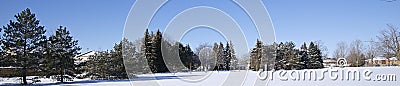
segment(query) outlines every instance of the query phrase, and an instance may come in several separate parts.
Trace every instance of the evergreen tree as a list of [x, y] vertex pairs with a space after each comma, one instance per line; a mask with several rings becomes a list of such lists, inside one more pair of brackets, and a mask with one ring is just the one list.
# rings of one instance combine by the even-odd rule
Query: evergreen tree
[[106, 51], [99, 51], [95, 53], [95, 55], [90, 57], [90, 61], [89, 59], [86, 64], [87, 68], [87, 72], [88, 72], [87, 76], [90, 76], [91, 79], [107, 79], [108, 75], [109, 77], [111, 73], [110, 74], [109, 68], [111, 64], [112, 59], [110, 54], [108, 50]]
[[224, 47], [221, 41], [217, 47], [215, 53], [216, 51], [216, 57], [217, 59], [216, 64], [216, 68], [215, 66], [214, 70], [223, 70], [224, 66]]
[[43, 26], [39, 26], [39, 20], [37, 20], [35, 14], [31, 13], [30, 9], [28, 8], [14, 16], [16, 19], [16, 21], [10, 20], [9, 24], [6, 25], [8, 26], [3, 26], [4, 31], [2, 39], [3, 49], [5, 52], [6, 58], [10, 58], [15, 63], [11, 65], [13, 66], [22, 67], [22, 78], [23, 84], [27, 84], [26, 78], [27, 74], [27, 70], [35, 70], [39, 67], [40, 59], [42, 59], [42, 55], [41, 50], [43, 50], [43, 48], [46, 42], [46, 36], [44, 35], [46, 31]]
[[155, 55], [153, 55], [155, 59], [155, 63], [153, 64], [157, 65], [154, 67], [156, 67], [156, 71], [153, 71], [157, 73], [162, 72], [169, 72], [165, 64], [164, 59], [162, 55], [161, 47], [161, 43], [163, 39], [162, 38], [162, 33], [158, 30], [155, 35], [153, 43], [153, 54]]
[[[144, 69], [136, 70], [134, 69], [142, 68], [143, 66], [148, 64], [139, 64], [136, 62], [145, 60], [143, 56], [140, 60], [134, 56], [138, 53], [135, 50], [135, 46], [133, 46], [133, 43], [124, 38], [122, 41], [114, 45], [113, 50], [102, 51], [96, 52], [95, 56], [91, 56], [89, 60], [85, 63], [88, 76], [91, 76], [92, 79], [126, 79], [127, 77], [127, 71], [125, 69], [124, 61], [126, 64], [126, 66], [130, 67], [135, 70], [129, 70], [129, 73], [138, 73], [138, 72], [142, 73]], [[117, 76], [115, 77], [110, 77], [112, 76]]]
[[[149, 73], [150, 71], [145, 54], [145, 43], [144, 38], [139, 40], [136, 40], [135, 43], [128, 40], [129, 39], [124, 38], [122, 41], [122, 45], [123, 49], [122, 50], [125, 67], [130, 67], [125, 71], [129, 74], [140, 74]], [[130, 77], [134, 77], [136, 76], [132, 76], [128, 75]]]
[[[123, 39], [119, 44], [115, 44], [113, 48], [114, 49], [110, 51], [111, 59], [110, 67], [109, 71], [111, 71], [111, 74], [109, 75], [116, 76], [116, 78], [121, 79], [127, 78], [127, 74], [126, 74], [123, 56], [123, 52], [126, 53], [128, 53], [123, 51], [123, 44], [126, 44], [130, 42], [126, 39]], [[131, 51], [134, 52], [136, 51]]]
[[263, 45], [262, 42], [257, 39], [256, 45], [255, 48], [252, 49], [250, 57], [250, 69], [257, 71], [261, 68], [260, 64], [261, 66], [262, 53], [262, 49]]
[[229, 50], [230, 51], [229, 54], [231, 58], [230, 67], [231, 65], [230, 69], [238, 69], [236, 68], [238, 64], [238, 59], [236, 57], [233, 43], [232, 42], [231, 40], [229, 44], [230, 45]]
[[230, 48], [231, 50], [230, 45], [227, 41], [227, 43], [224, 49], [223, 48], [224, 51], [223, 52], [224, 56], [223, 61], [224, 59], [223, 64], [223, 70], [230, 70], [232, 55], [231, 56], [231, 52]]
[[[148, 64], [143, 64], [145, 63], [145, 59], [143, 53], [140, 53], [141, 50], [139, 50], [139, 52], [136, 51], [136, 47], [138, 47], [140, 48], [140, 46], [135, 46], [134, 43], [125, 38], [121, 41], [122, 47], [122, 51], [121, 49], [123, 61], [125, 67], [129, 67], [130, 68], [126, 69], [126, 73], [129, 74], [133, 73], [134, 74], [138, 74], [142, 73], [145, 68], [143, 66]], [[127, 75], [131, 78], [132, 78], [135, 76], [131, 76]], [[140, 43], [138, 44], [142, 46], [142, 43], [138, 42]]]
[[[3, 66], [4, 67], [5, 66], [9, 66], [9, 63], [7, 63], [11, 61], [7, 61], [5, 57], [4, 59], [4, 53], [5, 53], [1, 47], [0, 49], [0, 67]], [[1, 33], [2, 29], [0, 26], [0, 31]], [[2, 37], [0, 35], [0, 41]], [[5, 28], [4, 25], [3, 27]], [[1, 40], [0, 43], [1, 45]]]
[[299, 64], [301, 65], [300, 68], [301, 69], [306, 69], [308, 67], [309, 61], [307, 51], [307, 46], [305, 42], [301, 47], [299, 52], [300, 62]]
[[285, 47], [283, 43], [281, 41], [277, 48], [276, 54], [277, 54], [275, 59], [275, 63], [276, 61], [274, 68], [275, 66], [275, 70], [285, 69], [284, 68], [284, 64], [285, 66], [286, 60], [284, 59], [284, 55], [286, 51], [285, 52]]
[[144, 42], [145, 48], [145, 56], [148, 62], [149, 67], [152, 73], [153, 71], [153, 73], [157, 72], [156, 62], [156, 58], [154, 54], [154, 51], [153, 51], [155, 47], [153, 47], [154, 40], [153, 42], [152, 38], [153, 40], [153, 36], [154, 34], [153, 33], [149, 34], [148, 29], [146, 29], [144, 40], [145, 44]]
[[309, 46], [308, 52], [309, 62], [308, 66], [310, 66], [307, 68], [314, 69], [323, 68], [323, 63], [322, 58], [321, 51], [319, 50], [317, 45], [314, 45], [314, 44], [312, 41]]
[[285, 51], [286, 51], [284, 55], [284, 60], [285, 58], [284, 65], [285, 63], [284, 68], [285, 69], [287, 70], [298, 69], [299, 66], [298, 62], [300, 62], [300, 60], [298, 57], [297, 59], [298, 51], [299, 50], [295, 49], [295, 44], [292, 42], [286, 42], [285, 45]]
[[[55, 66], [49, 66], [51, 67], [55, 67], [50, 69], [55, 69], [59, 71], [57, 75], [64, 76], [66, 73], [71, 75], [74, 74], [75, 65], [74, 62], [74, 56], [76, 56], [81, 48], [78, 45], [78, 41], [73, 39], [72, 35], [71, 37], [69, 31], [67, 31], [66, 27], [64, 27], [60, 26], [57, 30], [56, 33], [49, 37], [49, 45], [48, 43], [51, 52], [48, 53], [51, 54], [51, 57], [46, 60], [50, 60], [46, 62], [49, 63]], [[64, 82], [64, 78], [61, 78], [61, 82]]]
[[172, 45], [167, 42], [163, 42], [164, 44], [165, 49], [168, 50], [169, 53], [165, 53], [165, 55], [163, 52], [163, 56], [165, 61], [168, 66], [168, 69], [172, 72], [177, 72], [181, 70], [186, 68], [185, 65], [182, 65], [183, 60], [177, 60], [181, 58], [180, 55], [182, 51], [179, 50], [183, 50], [183, 45], [181, 43], [177, 42], [176, 42]]
[[[1, 48], [0, 49], [0, 67], [4, 67], [11, 66], [11, 62], [10, 58], [6, 58], [5, 55], [6, 52]], [[2, 30], [2, 28], [7, 28], [4, 26], [2, 27], [0, 27], [0, 33]], [[0, 39], [1, 40], [2, 40], [1, 37], [2, 38], [0, 34]], [[2, 44], [1, 41], [0, 42], [0, 44]]]
[[162, 37], [162, 33], [158, 30], [156, 33], [156, 34], [151, 33], [149, 36], [148, 31], [148, 29], [146, 29], [144, 41], [145, 50], [145, 55], [150, 69], [153, 73], [168, 72], [170, 72], [169, 71], [164, 61], [164, 59], [161, 48], [162, 42], [165, 41]]
[[[140, 42], [140, 44], [139, 42], [140, 48], [138, 54], [137, 56], [136, 54], [136, 63], [139, 63], [143, 66], [138, 68], [140, 69], [137, 70], [142, 70], [144, 71], [140, 71], [134, 70], [137, 71], [137, 73], [144, 73], [151, 72], [150, 68], [152, 65], [148, 63], [150, 62], [147, 56], [148, 56], [149, 51], [150, 53], [150, 47], [151, 49], [149, 42], [150, 42], [148, 29], [146, 29], [144, 35], [144, 36]], [[134, 55], [133, 53], [132, 55]]]
[[179, 53], [181, 61], [184, 65], [184, 66], [190, 70], [198, 69], [196, 68], [199, 67], [201, 63], [200, 64], [200, 60], [199, 60], [197, 55], [195, 55], [193, 51], [191, 49], [189, 45], [182, 46], [184, 45], [180, 44], [180, 50], [179, 48], [180, 52]]
[[260, 66], [262, 67], [261, 68], [265, 69], [263, 70], [267, 70], [269, 71], [273, 69], [274, 69], [275, 63], [275, 57], [277, 56], [276, 52], [277, 53], [276, 51], [277, 45], [275, 41], [273, 44], [265, 46], [263, 46], [263, 52], [261, 64], [265, 64]]

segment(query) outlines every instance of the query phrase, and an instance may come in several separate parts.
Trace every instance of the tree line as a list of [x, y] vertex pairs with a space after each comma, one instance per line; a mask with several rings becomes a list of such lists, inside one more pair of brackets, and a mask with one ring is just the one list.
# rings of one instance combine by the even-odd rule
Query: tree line
[[313, 69], [324, 68], [323, 63], [321, 50], [320, 50], [318, 45], [314, 44], [314, 42], [310, 42], [309, 46], [307, 47], [306, 43], [303, 44], [300, 48], [301, 49], [296, 49], [295, 46], [294, 42], [284, 42], [286, 43], [280, 42], [278, 45], [275, 41], [274, 43], [269, 45], [265, 45], [259, 40], [257, 40], [256, 43], [255, 47], [251, 50], [250, 56], [249, 69], [257, 71], [261, 69], [264, 70], [282, 70], [280, 69], [289, 70], [311, 69]]
[[89, 78], [97, 80], [104, 80], [123, 79], [127, 79], [127, 75], [125, 70], [125, 66], [123, 62], [124, 59], [122, 58], [123, 52], [123, 43], [126, 42], [126, 39], [125, 39], [120, 42], [114, 45], [114, 46], [112, 50], [98, 51], [95, 52], [95, 55], [89, 57], [88, 60], [78, 64], [79, 66], [78, 71], [84, 75], [77, 77], [84, 78]]
[[[196, 54], [192, 50], [188, 44], [184, 45], [182, 43], [178, 42], [171, 43], [161, 36], [163, 35], [158, 29], [155, 34], [151, 31], [150, 33], [148, 29], [146, 29], [143, 38], [133, 41], [126, 39], [122, 40], [123, 46], [123, 56], [125, 65], [128, 67], [126, 71], [128, 73], [138, 74], [153, 73], [174, 72], [179, 71], [184, 69], [191, 70], [197, 69], [201, 63]], [[161, 50], [163, 49], [165, 53]]]
[[[130, 67], [126, 72], [136, 74], [151, 73], [174, 72], [184, 71], [201, 70], [201, 69], [208, 70], [229, 70], [233, 67], [232, 63], [233, 59], [236, 59], [232, 43], [226, 43], [226, 47], [222, 42], [213, 44], [214, 46], [209, 45], [205, 45], [196, 49], [198, 51], [194, 52], [188, 43], [185, 45], [180, 42], [172, 42], [162, 37], [162, 33], [158, 30], [154, 33], [146, 29], [144, 33], [144, 37], [134, 41], [135, 42], [128, 41], [127, 38], [123, 47], [126, 47], [123, 49], [124, 53], [124, 57], [126, 65]], [[206, 50], [206, 46], [208, 49], [210, 50]]]
[[215, 70], [231, 70], [231, 68], [235, 68], [236, 60], [237, 59], [235, 53], [233, 46], [233, 44], [230, 40], [229, 44], [227, 41], [225, 48], [224, 45], [221, 41], [218, 45], [218, 43], [214, 43], [213, 49], [214, 57], [216, 57], [216, 63], [214, 68], [212, 69]]
[[[78, 60], [73, 57], [78, 55], [81, 48], [78, 45], [78, 40], [73, 39], [66, 27], [62, 26], [58, 27], [56, 33], [48, 37], [45, 35], [46, 31], [36, 18], [35, 14], [31, 12], [29, 8], [28, 8], [14, 16], [16, 20], [10, 20], [9, 24], [0, 28], [4, 31], [1, 40], [1, 57], [0, 59], [2, 67], [10, 66], [22, 68], [18, 71], [17, 76], [22, 76], [22, 84], [27, 84], [26, 76], [33, 75], [51, 76], [56, 75], [63, 77], [66, 75], [75, 76], [84, 73], [86, 77], [90, 77], [94, 79], [109, 79], [113, 77], [119, 79], [128, 78], [126, 72], [143, 73], [177, 72], [186, 69], [190, 70], [195, 70], [201, 67], [211, 70], [229, 70], [234, 69], [237, 64], [237, 59], [235, 55], [234, 46], [232, 42], [228, 42], [224, 45], [222, 42], [214, 44], [210, 50], [205, 50], [208, 54], [204, 56], [204, 52], [199, 51], [195, 52], [192, 50], [189, 44], [185, 45], [179, 42], [170, 42], [162, 37], [162, 33], [158, 30], [155, 34], [146, 30], [142, 39], [132, 42], [127, 39], [123, 39], [120, 43], [115, 44], [113, 50], [99, 51], [87, 61], [79, 64], [74, 63], [74, 61]], [[282, 44], [282, 43], [275, 47], [283, 56], [277, 55], [276, 63], [281, 65], [276, 66], [277, 69], [297, 68], [298, 64], [288, 58], [294, 58], [291, 54], [287, 54], [284, 53], [296, 51], [296, 49], [293, 49], [294, 44], [288, 43]], [[260, 47], [257, 43], [257, 49], [253, 49], [252, 58], [256, 58], [256, 52], [259, 52]], [[258, 69], [262, 66], [255, 65], [250, 68]], [[261, 63], [255, 60], [250, 64]], [[207, 61], [200, 61], [200, 59], [205, 57]], [[134, 67], [132, 68], [125, 69], [125, 66]], [[64, 78], [60, 78], [60, 82], [64, 82]], [[169, 52], [163, 54], [163, 50]], [[139, 64], [132, 64], [134, 63], [141, 63]], [[33, 71], [33, 73], [29, 72], [27, 71]], [[215, 63], [213, 65], [209, 63]]]

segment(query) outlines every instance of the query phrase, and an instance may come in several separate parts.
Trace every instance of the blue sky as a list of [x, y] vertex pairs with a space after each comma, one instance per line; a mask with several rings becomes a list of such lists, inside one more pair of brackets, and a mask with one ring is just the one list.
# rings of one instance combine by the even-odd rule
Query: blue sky
[[[276, 34], [276, 39], [278, 42], [283, 41], [293, 41], [298, 45], [306, 42], [320, 40], [325, 43], [329, 51], [330, 56], [336, 47], [336, 43], [343, 41], [350, 42], [357, 39], [366, 40], [374, 39], [381, 29], [385, 29], [386, 24], [393, 24], [400, 27], [400, 1], [390, 2], [386, 2], [382, 0], [295, 0], [263, 0], [273, 22]], [[113, 45], [121, 39], [125, 23], [125, 20], [134, 2], [133, 0], [115, 0], [111, 1], [101, 0], [65, 0], [61, 1], [45, 0], [2, 0], [0, 3], [0, 26], [6, 25], [10, 19], [14, 19], [13, 15], [27, 8], [31, 8], [32, 12], [36, 13], [41, 25], [44, 25], [48, 32], [48, 35], [54, 33], [55, 29], [60, 25], [66, 26], [71, 32], [74, 38], [78, 39], [83, 51], [92, 50], [98, 50], [111, 49]], [[173, 4], [168, 8], [161, 9], [160, 14], [165, 13], [170, 13], [167, 15], [156, 15], [151, 23], [149, 27], [152, 30], [165, 28], [166, 23], [174, 16], [174, 13], [178, 13], [185, 8], [192, 6], [198, 6], [203, 5], [214, 6], [229, 14], [242, 26], [246, 28], [244, 32], [249, 43], [248, 47], [253, 47], [255, 41], [257, 37], [256, 33], [248, 18], [244, 16], [242, 11], [235, 9], [238, 8], [231, 3], [213, 2], [204, 2], [200, 0], [192, 0], [196, 3], [187, 4], [189, 0], [182, 0], [183, 2], [172, 0]], [[192, 47], [198, 46], [198, 42], [223, 40], [218, 33], [205, 29], [197, 29], [188, 33], [182, 40], [185, 43], [190, 43]], [[194, 38], [198, 40], [186, 39], [188, 38]]]

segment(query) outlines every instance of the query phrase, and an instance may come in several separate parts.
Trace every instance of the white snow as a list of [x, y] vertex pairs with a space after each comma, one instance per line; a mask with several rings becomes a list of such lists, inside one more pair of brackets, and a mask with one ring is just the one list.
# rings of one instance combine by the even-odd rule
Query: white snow
[[[261, 80], [258, 76], [259, 73], [255, 71], [240, 70], [226, 71], [218, 71], [200, 72], [168, 73], [161, 73], [151, 74], [137, 75], [137, 78], [130, 80], [99, 80], [79, 79], [75, 79], [72, 81], [60, 84], [60, 83], [53, 80], [52, 79], [40, 78], [41, 82], [34, 83], [37, 85], [73, 85], [96, 86], [127, 86], [131, 85], [138, 86], [219, 86], [223, 85], [228, 86], [267, 86], [265, 85], [274, 86], [308, 86], [312, 85], [325, 86], [335, 86], [339, 85], [350, 86], [376, 86], [380, 85], [391, 86], [399, 86], [400, 84], [399, 78], [400, 74], [400, 67], [353, 67], [337, 68], [339, 67], [331, 68], [318, 69], [302, 70], [292, 70], [282, 71], [282, 70], [273, 72], [272, 79], [268, 76], [266, 80]], [[359, 81], [356, 77], [354, 81], [351, 76], [348, 81], [345, 76], [343, 77], [339, 75], [336, 79], [332, 79], [332, 75], [327, 72], [325, 72], [323, 76], [323, 71], [331, 71], [333, 70], [344, 71], [343, 75], [348, 72], [345, 71], [359, 71], [360, 79]], [[18, 77], [14, 78], [4, 78], [0, 78], [0, 85], [15, 85]], [[304, 78], [300, 74], [296, 80], [297, 74], [308, 71], [314, 71], [317, 78], [313, 78], [309, 79], [307, 74]], [[390, 75], [395, 75], [394, 80], [378, 81], [377, 75], [386, 75], [387, 78]], [[369, 76], [370, 80], [365, 79], [365, 71], [372, 72]], [[269, 73], [266, 72], [262, 72], [261, 75], [263, 76]], [[282, 78], [280, 72], [286, 72], [286, 75], [282, 75]], [[319, 77], [323, 77], [322, 80], [318, 79]], [[335, 74], [340, 74], [338, 73], [332, 73]]]

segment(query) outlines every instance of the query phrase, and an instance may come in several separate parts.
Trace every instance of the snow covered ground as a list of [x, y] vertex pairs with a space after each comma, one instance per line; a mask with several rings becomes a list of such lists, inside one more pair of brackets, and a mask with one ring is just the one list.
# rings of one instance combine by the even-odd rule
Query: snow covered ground
[[[183, 86], [268, 86], [311, 86], [315, 85], [322, 86], [336, 86], [340, 85], [349, 86], [358, 86], [362, 85], [367, 86], [376, 86], [380, 85], [391, 86], [399, 86], [400, 84], [399, 78], [400, 72], [400, 67], [350, 67], [342, 68], [336, 67], [334, 68], [315, 69], [307, 70], [282, 70], [271, 72], [261, 72], [241, 70], [241, 71], [236, 70], [234, 71], [225, 71], [199, 72], [187, 73], [169, 74], [165, 73], [163, 74], [145, 75], [141, 75], [138, 79], [133, 81], [132, 85], [143, 86], [178, 86], [176, 85]], [[268, 75], [267, 78], [263, 76]]]
[[[70, 85], [77, 86], [75, 85], [92, 86], [116, 86], [114, 85], [123, 86], [129, 86], [130, 84], [129, 80], [99, 80], [81, 79], [74, 79], [73, 81], [69, 81], [62, 83], [59, 82], [52, 79], [46, 78], [39, 78], [40, 82], [37, 82], [30, 85], [56, 85], [54, 86], [63, 85]], [[0, 79], [0, 85], [19, 85], [20, 81], [19, 78], [21, 77], [17, 77], [7, 78], [3, 77], [1, 78]], [[29, 76], [28, 79], [29, 79], [36, 76]], [[31, 81], [28, 81], [28, 83], [31, 83]]]
[[[72, 81], [64, 83], [58, 83], [51, 79], [46, 79], [40, 78], [41, 82], [34, 83], [37, 85], [73, 85], [96, 86], [127, 86], [131, 85], [138, 86], [222, 86], [267, 86], [307, 86], [311, 85], [326, 86], [335, 86], [339, 85], [350, 86], [361, 86], [359, 85], [370, 86], [384, 85], [387, 86], [399, 86], [400, 84], [399, 78], [400, 72], [400, 67], [361, 67], [357, 68], [353, 67], [340, 68], [334, 67], [336, 68], [330, 68], [307, 70], [282, 70], [271, 72], [261, 72], [241, 70], [225, 71], [194, 72], [176, 73], [161, 73], [151, 74], [137, 75], [137, 78], [129, 80], [97, 80], [79, 79], [75, 79]], [[17, 84], [17, 78], [0, 78], [0, 85], [13, 85]], [[267, 75], [267, 77], [263, 76]]]

